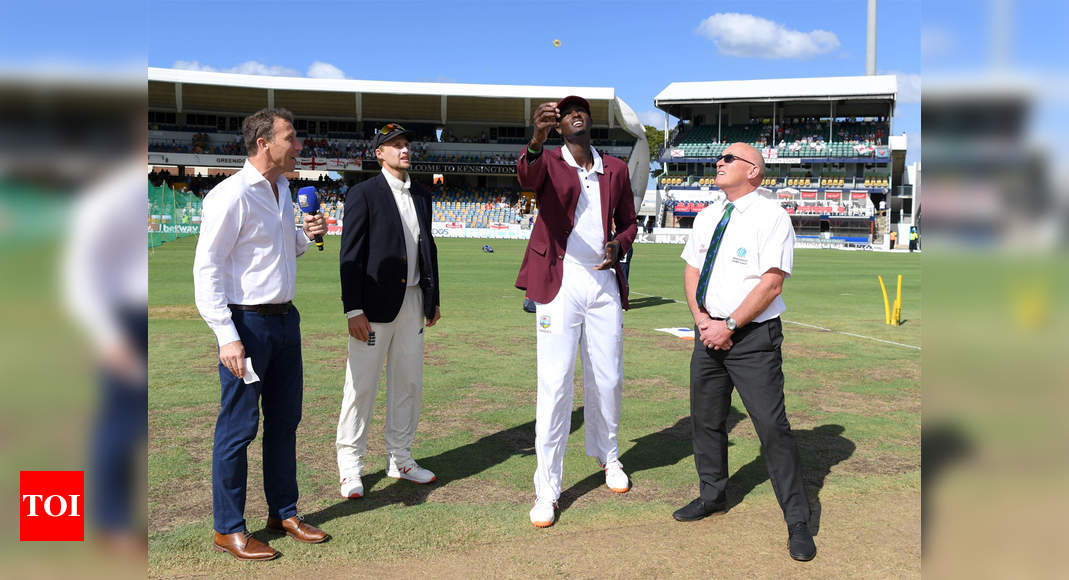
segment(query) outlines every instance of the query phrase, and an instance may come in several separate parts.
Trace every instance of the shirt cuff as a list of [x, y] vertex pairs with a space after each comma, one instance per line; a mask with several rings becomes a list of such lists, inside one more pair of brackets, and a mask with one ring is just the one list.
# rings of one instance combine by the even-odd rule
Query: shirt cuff
[[298, 227], [296, 230], [297, 239], [296, 248], [296, 254], [298, 257], [302, 255], [306, 252], [310, 245], [314, 243], [313, 241], [309, 239], [303, 228]]
[[346, 314], [347, 318], [350, 319], [361, 315], [365, 312], [361, 309], [355, 309], [353, 310], [347, 311]]
[[236, 328], [232, 322], [213, 329], [217, 337], [218, 345], [220, 347], [228, 343], [241, 340]]

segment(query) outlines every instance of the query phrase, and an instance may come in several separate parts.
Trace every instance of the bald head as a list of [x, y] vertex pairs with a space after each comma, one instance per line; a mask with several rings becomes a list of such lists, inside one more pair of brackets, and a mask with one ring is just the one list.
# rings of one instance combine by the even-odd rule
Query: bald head
[[717, 176], [716, 185], [733, 201], [739, 196], [744, 195], [759, 187], [765, 174], [765, 166], [762, 157], [758, 151], [748, 144], [739, 142], [729, 145], [723, 152], [716, 165]]
[[757, 178], [759, 184], [766, 172], [766, 167], [762, 156], [758, 150], [747, 143], [741, 142], [736, 142], [728, 146], [722, 154], [726, 154], [730, 153], [736, 156], [746, 160], [753, 164], [758, 170], [759, 174]]

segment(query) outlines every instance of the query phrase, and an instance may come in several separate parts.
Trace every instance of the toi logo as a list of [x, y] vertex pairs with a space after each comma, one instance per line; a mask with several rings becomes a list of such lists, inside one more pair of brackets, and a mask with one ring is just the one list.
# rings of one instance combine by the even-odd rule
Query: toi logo
[[84, 471], [20, 471], [20, 541], [84, 541]]

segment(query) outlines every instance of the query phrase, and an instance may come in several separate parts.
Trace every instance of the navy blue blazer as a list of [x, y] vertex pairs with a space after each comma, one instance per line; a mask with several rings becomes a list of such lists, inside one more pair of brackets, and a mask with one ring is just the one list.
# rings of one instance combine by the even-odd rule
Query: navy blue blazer
[[[395, 319], [401, 307], [406, 289], [408, 268], [403, 223], [394, 197], [384, 175], [379, 174], [352, 187], [346, 193], [340, 253], [340, 276], [344, 311], [362, 309], [370, 322], [389, 323]], [[432, 318], [439, 303], [439, 284], [437, 250], [431, 231], [432, 200], [430, 190], [413, 180], [410, 189], [420, 228], [418, 255], [419, 261], [419, 285], [422, 289], [424, 313], [427, 318]]]

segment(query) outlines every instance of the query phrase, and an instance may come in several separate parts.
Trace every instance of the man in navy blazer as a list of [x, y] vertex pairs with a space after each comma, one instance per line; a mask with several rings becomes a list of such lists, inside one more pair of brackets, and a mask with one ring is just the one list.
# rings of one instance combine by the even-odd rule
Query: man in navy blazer
[[361, 477], [366, 453], [367, 429], [383, 363], [387, 365], [387, 406], [384, 438], [389, 457], [387, 476], [422, 483], [435, 481], [434, 473], [417, 465], [410, 452], [418, 422], [422, 398], [422, 366], [424, 346], [424, 324], [430, 328], [440, 319], [437, 250], [431, 232], [431, 191], [407, 175], [411, 162], [409, 144], [411, 133], [395, 122], [378, 129], [372, 144], [382, 169], [380, 174], [350, 188], [345, 199], [340, 258], [342, 300], [348, 320], [348, 361], [336, 442], [342, 497], [360, 498], [364, 493]]
[[[631, 485], [618, 458], [617, 436], [622, 390], [622, 310], [628, 308], [627, 285], [618, 260], [631, 249], [637, 230], [634, 203], [627, 167], [621, 160], [600, 153], [591, 146], [591, 119], [589, 102], [579, 96], [570, 96], [560, 101], [540, 104], [534, 115], [534, 136], [516, 165], [520, 186], [534, 190], [540, 210], [515, 284], [536, 302], [537, 377], [535, 504], [529, 517], [536, 527], [548, 527], [556, 521], [556, 503], [561, 491], [563, 457], [570, 428], [575, 355], [578, 346], [583, 363], [586, 451], [605, 470], [606, 484], [613, 492], [626, 493]], [[560, 149], [542, 150], [551, 129], [557, 129], [565, 143]]]

